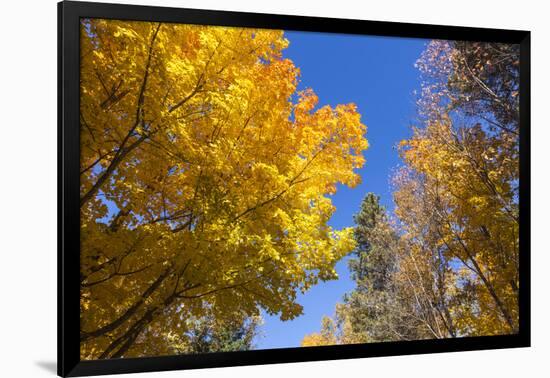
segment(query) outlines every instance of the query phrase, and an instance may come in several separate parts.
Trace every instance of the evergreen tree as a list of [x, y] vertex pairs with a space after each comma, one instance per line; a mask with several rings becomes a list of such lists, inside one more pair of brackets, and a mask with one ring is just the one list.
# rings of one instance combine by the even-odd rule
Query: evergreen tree
[[259, 328], [261, 321], [261, 317], [241, 317], [237, 316], [232, 319], [220, 320], [211, 315], [203, 317], [187, 319], [187, 331], [180, 335], [172, 335], [169, 339], [174, 354], [199, 353], [239, 351], [251, 350], [254, 346], [254, 339], [259, 333]]

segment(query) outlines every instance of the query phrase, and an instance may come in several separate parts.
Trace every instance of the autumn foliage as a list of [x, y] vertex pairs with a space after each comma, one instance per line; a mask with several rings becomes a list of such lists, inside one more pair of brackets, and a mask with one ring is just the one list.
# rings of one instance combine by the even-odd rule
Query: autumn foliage
[[361, 181], [357, 170], [364, 165], [363, 152], [367, 149], [366, 128], [354, 103], [320, 107], [313, 89], [297, 90], [300, 71], [283, 53], [288, 44], [283, 31], [93, 19], [81, 20], [80, 123], [81, 151], [80, 170], [80, 311], [81, 359], [97, 359], [252, 349], [261, 324], [261, 311], [290, 321], [304, 312], [296, 297], [320, 282], [338, 278], [334, 265], [350, 252], [349, 268], [356, 287], [337, 304], [334, 316], [323, 318], [320, 332], [304, 336], [302, 346], [309, 346], [505, 334], [518, 332], [519, 250], [519, 47], [492, 43], [431, 41], [417, 63], [423, 79], [416, 122], [409, 137], [395, 147], [403, 162], [392, 178], [394, 208], [387, 211], [376, 194], [368, 193], [354, 217], [355, 227], [334, 230], [328, 223], [336, 209], [330, 200], [339, 185], [354, 187]]
[[402, 141], [398, 148], [404, 164], [393, 177], [395, 212], [391, 214], [381, 206], [377, 195], [367, 194], [355, 219], [355, 237], [357, 246], [349, 266], [357, 286], [336, 308], [334, 318], [323, 320], [321, 332], [306, 336], [302, 342], [302, 346], [490, 335], [517, 333], [519, 328], [518, 300], [519, 284], [519, 50], [519, 46], [487, 43], [431, 41], [418, 62], [424, 81], [419, 102], [419, 120], [410, 138]]
[[303, 312], [295, 297], [321, 280], [336, 279], [335, 263], [354, 248], [353, 229], [334, 230], [326, 224], [335, 210], [328, 195], [335, 193], [337, 183], [355, 187], [361, 178], [353, 171], [365, 163], [361, 152], [367, 148], [366, 131], [354, 104], [317, 107], [317, 98], [312, 90], [297, 92], [298, 68], [281, 54], [288, 43], [281, 31], [90, 19], [81, 22], [80, 124], [81, 146], [80, 198], [81, 218], [81, 358], [90, 359], [144, 356], [227, 349], [215, 343], [231, 333], [249, 345], [255, 319], [261, 309], [289, 320]]

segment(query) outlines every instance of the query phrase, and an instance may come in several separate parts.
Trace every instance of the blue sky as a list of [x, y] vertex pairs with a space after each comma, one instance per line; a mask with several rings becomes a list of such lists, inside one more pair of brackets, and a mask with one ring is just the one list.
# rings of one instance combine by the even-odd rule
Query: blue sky
[[[353, 189], [340, 186], [333, 198], [333, 203], [337, 209], [329, 223], [336, 229], [353, 225], [353, 217], [366, 193], [373, 192], [381, 196], [381, 202], [392, 210], [392, 202], [389, 181], [392, 170], [400, 164], [395, 147], [398, 142], [410, 135], [410, 126], [415, 117], [415, 98], [412, 92], [420, 87], [419, 72], [414, 66], [425, 46], [427, 40], [304, 32], [284, 32], [291, 45], [284, 51], [284, 56], [291, 59], [301, 70], [299, 89], [312, 88], [319, 97], [319, 106], [354, 102], [362, 116], [362, 122], [367, 125], [367, 136], [370, 146], [365, 155], [367, 162], [359, 172], [364, 182]], [[299, 346], [301, 340], [305, 334], [318, 331], [323, 316], [333, 314], [336, 303], [340, 301], [344, 293], [352, 290], [354, 285], [349, 275], [346, 258], [337, 264], [338, 280], [321, 283], [305, 294], [298, 297], [298, 301], [304, 308], [304, 314], [291, 321], [282, 322], [275, 316], [264, 315], [263, 334], [254, 341], [258, 349], [293, 347]]]

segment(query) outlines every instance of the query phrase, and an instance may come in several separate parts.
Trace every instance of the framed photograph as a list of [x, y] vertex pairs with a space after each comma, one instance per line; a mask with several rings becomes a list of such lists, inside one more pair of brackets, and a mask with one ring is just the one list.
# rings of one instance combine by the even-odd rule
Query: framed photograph
[[59, 214], [58, 375], [74, 376], [519, 347], [530, 346], [530, 32], [505, 30], [64, 1], [58, 4]]

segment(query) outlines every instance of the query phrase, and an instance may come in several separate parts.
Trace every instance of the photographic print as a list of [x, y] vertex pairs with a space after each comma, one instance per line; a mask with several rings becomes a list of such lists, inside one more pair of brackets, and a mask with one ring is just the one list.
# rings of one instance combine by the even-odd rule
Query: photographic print
[[96, 360], [422, 340], [519, 334], [519, 223], [520, 44], [379, 36], [95, 18], [80, 18], [79, 116], [80, 147], [80, 360]]

